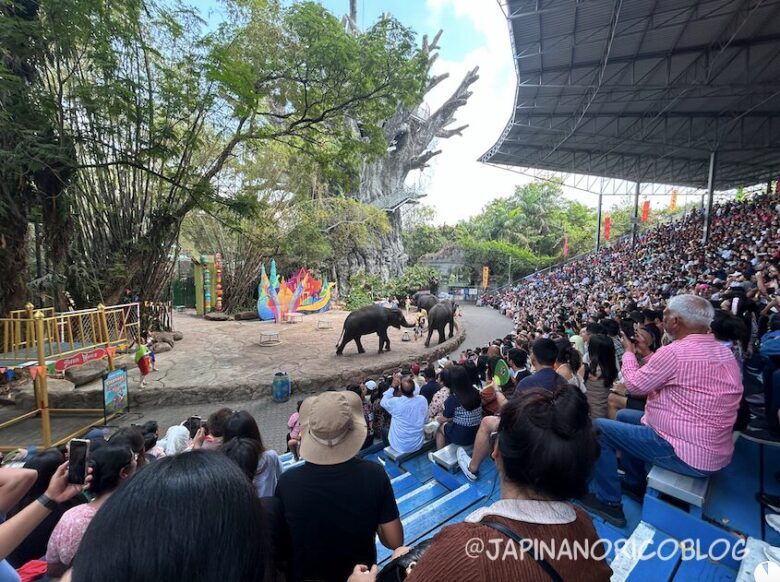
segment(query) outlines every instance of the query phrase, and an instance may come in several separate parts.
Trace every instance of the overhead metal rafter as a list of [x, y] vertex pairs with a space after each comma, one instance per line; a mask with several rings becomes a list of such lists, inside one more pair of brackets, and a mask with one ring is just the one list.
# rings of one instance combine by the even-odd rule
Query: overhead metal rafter
[[707, 186], [710, 151], [717, 151], [719, 189], [763, 182], [780, 171], [780, 33], [780, 0], [498, 0], [508, 22], [518, 82], [513, 113], [498, 142], [479, 160], [501, 166], [537, 167], [545, 171], [585, 173], [650, 183], [674, 183], [696, 188]]

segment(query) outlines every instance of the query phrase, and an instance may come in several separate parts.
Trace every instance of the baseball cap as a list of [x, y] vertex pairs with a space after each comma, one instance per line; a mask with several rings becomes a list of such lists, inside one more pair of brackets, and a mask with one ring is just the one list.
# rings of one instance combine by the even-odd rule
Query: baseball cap
[[374, 380], [368, 380], [364, 383], [365, 385], [367, 390], [372, 391], [376, 389], [377, 389], [378, 385], [377, 384]]

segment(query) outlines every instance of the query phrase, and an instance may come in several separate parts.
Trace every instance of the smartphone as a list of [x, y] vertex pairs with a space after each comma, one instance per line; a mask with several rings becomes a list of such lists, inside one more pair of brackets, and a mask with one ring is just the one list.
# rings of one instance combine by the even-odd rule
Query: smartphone
[[90, 441], [81, 439], [73, 439], [69, 442], [68, 451], [69, 449], [68, 462], [68, 482], [72, 484], [85, 484], [89, 455]]
[[621, 331], [625, 334], [628, 339], [633, 339], [635, 334], [635, 329], [633, 320], [628, 319], [628, 320], [625, 319], [620, 321], [620, 325]]
[[186, 423], [187, 428], [190, 432], [190, 438], [194, 438], [195, 435], [202, 425], [202, 419], [199, 415], [194, 415], [190, 417]]

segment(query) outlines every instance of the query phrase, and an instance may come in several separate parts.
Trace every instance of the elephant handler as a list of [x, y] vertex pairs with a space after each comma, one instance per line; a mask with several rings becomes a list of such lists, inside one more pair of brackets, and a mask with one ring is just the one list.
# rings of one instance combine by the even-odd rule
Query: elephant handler
[[421, 308], [416, 316], [416, 321], [414, 331], [415, 341], [422, 336], [423, 332], [425, 328], [427, 317], [427, 311]]

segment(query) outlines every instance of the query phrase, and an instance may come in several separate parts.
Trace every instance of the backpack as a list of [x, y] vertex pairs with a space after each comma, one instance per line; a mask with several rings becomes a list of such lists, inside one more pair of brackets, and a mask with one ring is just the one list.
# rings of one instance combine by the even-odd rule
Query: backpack
[[760, 354], [763, 359], [768, 359], [780, 356], [780, 330], [765, 333], [761, 339], [759, 351]]

